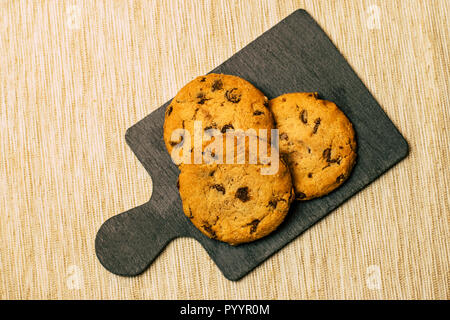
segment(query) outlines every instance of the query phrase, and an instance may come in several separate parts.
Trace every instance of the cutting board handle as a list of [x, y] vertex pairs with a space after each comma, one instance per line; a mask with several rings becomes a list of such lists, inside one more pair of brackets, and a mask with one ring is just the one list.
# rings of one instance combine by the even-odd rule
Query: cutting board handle
[[112, 273], [125, 276], [133, 276], [142, 273], [173, 238], [177, 237], [177, 233], [173, 226], [169, 225], [167, 219], [153, 206], [149, 201], [147, 203], [110, 218], [100, 227], [95, 240], [95, 247], [97, 256], [103, 266]]

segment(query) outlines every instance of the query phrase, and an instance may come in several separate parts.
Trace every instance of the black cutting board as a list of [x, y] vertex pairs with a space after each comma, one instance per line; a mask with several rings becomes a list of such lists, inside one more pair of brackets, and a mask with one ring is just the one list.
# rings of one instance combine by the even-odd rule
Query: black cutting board
[[294, 202], [286, 219], [280, 227], [270, 235], [252, 243], [233, 246], [208, 238], [195, 228], [184, 214], [176, 185], [179, 171], [172, 161], [164, 146], [163, 137], [164, 112], [170, 101], [127, 130], [125, 138], [128, 144], [150, 175], [153, 183], [153, 193], [148, 203], [108, 219], [98, 231], [95, 243], [96, 253], [103, 266], [114, 274], [132, 276], [142, 273], [153, 261], [171, 240], [178, 237], [191, 237], [199, 241], [226, 277], [231, 280], [238, 280], [257, 266], [370, 183], [406, 156], [408, 152], [408, 144], [361, 81], [321, 28], [305, 10], [298, 10], [283, 20], [211, 72], [237, 75], [253, 83], [270, 99], [285, 93], [300, 91], [318, 91], [321, 98], [333, 101], [339, 106], [353, 123], [357, 135], [358, 149], [358, 159], [352, 174], [344, 185], [325, 197], [305, 202]]

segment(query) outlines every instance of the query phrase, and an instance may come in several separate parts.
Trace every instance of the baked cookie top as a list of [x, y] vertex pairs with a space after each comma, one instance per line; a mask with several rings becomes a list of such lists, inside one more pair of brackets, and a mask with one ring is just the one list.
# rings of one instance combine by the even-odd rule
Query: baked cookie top
[[[247, 81], [236, 76], [221, 74], [209, 74], [198, 77], [190, 82], [180, 90], [166, 109], [164, 127], [164, 139], [167, 150], [171, 155], [174, 147], [182, 141], [182, 136], [172, 137], [172, 133], [177, 129], [184, 129], [189, 132], [191, 139], [190, 147], [193, 151], [194, 129], [194, 121], [201, 121], [201, 132], [210, 129], [216, 129], [223, 133], [228, 130], [239, 129], [246, 130], [251, 128], [257, 130], [274, 128], [273, 116], [268, 108], [268, 100], [263, 93]], [[202, 151], [207, 144], [211, 141], [203, 141]]]
[[354, 165], [357, 156], [355, 135], [352, 124], [341, 110], [332, 102], [319, 99], [317, 93], [288, 93], [280, 96], [270, 101], [269, 105], [279, 130], [280, 142], [279, 151], [285, 158], [291, 171], [296, 196], [297, 200], [307, 200], [322, 196], [327, 194], [342, 184], [348, 177]]
[[254, 165], [234, 165], [226, 164], [194, 165], [182, 164], [178, 184], [179, 190], [185, 214], [199, 230], [207, 236], [234, 245], [255, 240], [264, 237], [276, 229], [282, 222], [287, 214], [294, 195], [290, 173], [286, 165], [280, 160], [278, 173], [271, 175], [263, 175], [259, 172], [264, 165], [260, 164]]

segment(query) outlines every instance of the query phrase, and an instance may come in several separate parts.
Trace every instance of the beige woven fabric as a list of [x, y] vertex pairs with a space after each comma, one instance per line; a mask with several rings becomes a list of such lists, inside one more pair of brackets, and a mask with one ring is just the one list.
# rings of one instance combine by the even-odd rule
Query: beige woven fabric
[[[101, 299], [232, 298], [243, 299], [356, 298], [449, 299], [449, 122], [449, 4], [448, 0], [408, 1], [272, 1], [268, 0], [214, 1], [6, 1], [0, 1], [0, 298]], [[226, 280], [199, 244], [195, 240], [182, 238], [172, 242], [143, 275], [132, 278], [118, 277], [106, 271], [95, 258], [94, 245], [95, 232], [107, 218], [145, 202], [151, 196], [151, 179], [126, 145], [124, 138], [125, 130], [173, 96], [181, 86], [194, 77], [207, 72], [298, 8], [306, 8], [329, 35], [410, 143], [411, 153], [406, 159], [263, 264], [238, 283]]]

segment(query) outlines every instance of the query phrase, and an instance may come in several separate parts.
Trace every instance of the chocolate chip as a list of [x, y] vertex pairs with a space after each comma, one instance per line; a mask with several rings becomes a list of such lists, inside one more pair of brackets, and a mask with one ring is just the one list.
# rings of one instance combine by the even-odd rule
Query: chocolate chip
[[182, 146], [184, 141], [185, 140], [183, 140], [179, 142], [171, 141], [170, 142], [171, 147], [172, 146], [176, 146], [176, 145], [180, 144], [180, 146]]
[[192, 120], [195, 120], [197, 113], [199, 110], [199, 108], [196, 108], [194, 112], [194, 114], [192, 118]]
[[289, 155], [284, 153], [281, 153], [280, 156], [280, 160], [285, 164], [289, 163]]
[[331, 148], [328, 148], [323, 151], [323, 157], [329, 164], [334, 163], [340, 164], [341, 159], [340, 157], [333, 159], [331, 157]]
[[170, 105], [168, 109], [167, 110], [167, 115], [170, 116], [171, 112], [172, 114], [173, 109], [174, 108]]
[[323, 158], [327, 160], [327, 162], [329, 162], [331, 158], [331, 148], [328, 148], [324, 150], [323, 153]]
[[241, 99], [241, 94], [240, 94], [235, 91], [239, 89], [235, 88], [232, 88], [234, 89], [228, 90], [226, 91], [225, 96], [227, 100], [233, 103], [238, 103]]
[[337, 177], [336, 182], [338, 183], [342, 182], [345, 178], [345, 176], [346, 175], [342, 174], [341, 175]]
[[296, 194], [296, 198], [298, 199], [302, 199], [306, 198], [306, 194], [297, 191], [295, 194]]
[[280, 139], [283, 140], [288, 140], [288, 135], [285, 133], [281, 133], [280, 135]]
[[307, 124], [307, 112], [306, 110], [302, 110], [300, 114], [300, 118], [303, 123], [306, 124]]
[[191, 219], [195, 218], [194, 217], [192, 213], [192, 211], [190, 207], [189, 206], [189, 210], [190, 216], [187, 218]]
[[248, 187], [241, 187], [236, 191], [235, 196], [237, 198], [243, 202], [247, 202], [249, 199], [250, 201], [250, 197], [248, 193]]
[[255, 232], [256, 232], [258, 224], [260, 223], [260, 220], [256, 219], [251, 222], [252, 223], [250, 223], [246, 225], [251, 226], [250, 230], [250, 234], [254, 233]]
[[259, 110], [257, 110], [252, 114], [255, 116], [261, 115], [265, 113]]
[[201, 92], [199, 93], [198, 93], [197, 97], [199, 100], [197, 103], [201, 105], [203, 105], [205, 101], [209, 100], [211, 99], [206, 98], [205, 94]]
[[340, 165], [341, 158], [339, 157], [335, 159], [327, 159], [327, 162], [330, 163], [338, 163], [336, 164]]
[[226, 133], [227, 130], [230, 129], [234, 130], [234, 128], [232, 124], [227, 124], [223, 126], [221, 130], [221, 134], [222, 132], [223, 134]]
[[182, 123], [182, 127], [184, 130], [185, 126], [185, 120], [183, 120]]
[[207, 130], [214, 129], [212, 128], [216, 129], [217, 128], [217, 124], [215, 122], [211, 122], [211, 125], [207, 126], [206, 126], [204, 130], [206, 131]]
[[312, 178], [313, 174], [312, 173], [308, 173], [308, 178]]
[[275, 199], [271, 200], [270, 200], [268, 204], [268, 206], [270, 206], [275, 209], [276, 209], [278, 201]]
[[224, 189], [223, 185], [219, 184], [214, 184], [216, 185], [212, 185], [211, 188], [213, 188], [220, 192], [223, 192], [221, 193], [225, 194], [225, 187]]
[[221, 90], [223, 88], [223, 84], [221, 80], [215, 80], [213, 83], [211, 88], [212, 92], [213, 92], [217, 90]]
[[313, 129], [313, 134], [317, 133], [317, 131], [321, 122], [321, 119], [319, 118], [318, 117], [315, 121], [315, 125]]
[[286, 98], [282, 98], [282, 102], [286, 102]]
[[200, 80], [200, 82], [205, 82], [206, 81], [206, 77], [202, 77]]
[[211, 177], [214, 175], [215, 171], [216, 170], [214, 170], [210, 172], [209, 175]]
[[217, 239], [215, 238], [217, 237], [215, 231], [213, 230], [211, 225], [209, 224], [205, 224], [201, 226], [203, 227], [203, 228], [213, 239]]

